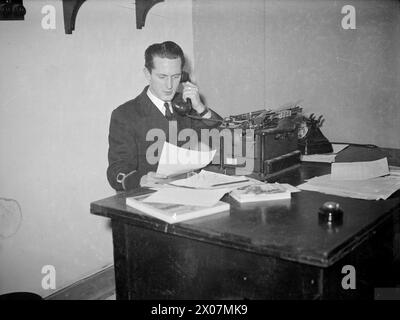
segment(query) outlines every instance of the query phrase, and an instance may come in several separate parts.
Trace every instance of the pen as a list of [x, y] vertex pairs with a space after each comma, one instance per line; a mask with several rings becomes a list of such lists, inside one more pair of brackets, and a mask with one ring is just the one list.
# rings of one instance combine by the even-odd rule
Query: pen
[[211, 187], [221, 186], [226, 185], [240, 183], [249, 181], [249, 179], [245, 179], [245, 180], [236, 181], [230, 182], [222, 183], [211, 185]]
[[177, 185], [170, 183], [168, 183], [166, 184], [174, 187], [177, 187], [191, 189], [197, 189], [199, 188], [188, 186], [181, 185]]

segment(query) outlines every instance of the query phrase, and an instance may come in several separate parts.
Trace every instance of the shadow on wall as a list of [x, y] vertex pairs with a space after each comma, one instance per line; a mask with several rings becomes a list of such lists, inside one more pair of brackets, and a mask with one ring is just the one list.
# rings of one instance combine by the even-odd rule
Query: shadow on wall
[[22, 212], [21, 207], [17, 200], [0, 197], [0, 239], [4, 239], [9, 238], [17, 233], [22, 223]]

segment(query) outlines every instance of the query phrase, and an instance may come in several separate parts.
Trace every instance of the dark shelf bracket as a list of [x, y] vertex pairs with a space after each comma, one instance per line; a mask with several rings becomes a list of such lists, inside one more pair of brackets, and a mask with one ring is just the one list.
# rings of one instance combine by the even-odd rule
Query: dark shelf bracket
[[[63, 0], [64, 27], [66, 34], [71, 34], [75, 29], [75, 24], [77, 13], [81, 6], [86, 0]], [[146, 17], [150, 9], [156, 4], [165, 0], [135, 0], [136, 14], [136, 25], [137, 29], [142, 29], [145, 24]]]
[[135, 5], [136, 3], [136, 25], [137, 29], [142, 29], [143, 26], [144, 28], [146, 17], [150, 9], [156, 4], [160, 2], [162, 2], [165, 0], [136, 0]]
[[19, 20], [24, 20], [24, 17], [26, 13], [26, 10], [23, 4], [23, 0], [0, 0], [0, 21]]
[[63, 5], [64, 25], [65, 33], [68, 34], [72, 34], [72, 30], [73, 32], [75, 28], [75, 23], [78, 10], [85, 1], [86, 0], [63, 0]]

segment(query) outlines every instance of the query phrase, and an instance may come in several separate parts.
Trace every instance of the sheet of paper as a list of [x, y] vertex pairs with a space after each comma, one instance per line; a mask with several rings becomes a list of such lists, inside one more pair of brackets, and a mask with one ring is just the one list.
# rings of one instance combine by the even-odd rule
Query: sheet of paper
[[144, 200], [144, 202], [163, 203], [179, 204], [186, 205], [199, 206], [203, 206], [207, 207], [216, 205], [223, 195], [231, 191], [231, 189], [220, 189], [214, 190], [196, 189], [192, 189], [177, 187], [173, 188], [167, 188], [161, 189], [152, 194]]
[[332, 146], [334, 155], [335, 154], [337, 154], [338, 153], [349, 146], [348, 144], [337, 144], [333, 143]]
[[364, 180], [384, 176], [389, 174], [389, 169], [387, 159], [386, 157], [381, 159], [373, 161], [353, 162], [333, 163], [331, 169], [331, 180]]
[[217, 150], [206, 151], [188, 150], [190, 149], [181, 148], [167, 142], [165, 142], [161, 154], [157, 170], [158, 174], [168, 177], [188, 172], [193, 170], [197, 170], [204, 167], [209, 164], [212, 160]]
[[335, 162], [335, 160], [337, 153], [338, 153], [350, 145], [347, 144], [332, 144], [333, 151], [332, 153], [324, 154], [323, 154], [301, 155], [301, 161], [308, 162], [316, 162], [331, 163]]
[[281, 185], [287, 190], [292, 193], [300, 192], [301, 190], [289, 184], [285, 183], [281, 183], [280, 185]]
[[236, 188], [244, 186], [252, 183], [248, 177], [242, 176], [230, 176], [223, 174], [212, 172], [206, 170], [202, 170], [199, 174], [197, 174], [185, 179], [176, 180], [170, 183], [171, 184], [177, 186], [192, 188], [201, 189], [210, 189], [232, 187]]
[[371, 200], [387, 199], [392, 194], [400, 188], [400, 176], [392, 175], [365, 180], [332, 180], [330, 174], [313, 178], [304, 183], [296, 187], [302, 190], [314, 191], [346, 197]]
[[305, 155], [301, 155], [301, 161], [308, 162], [316, 162], [331, 163], [335, 161], [336, 154], [328, 153], [330, 154], [319, 154]]

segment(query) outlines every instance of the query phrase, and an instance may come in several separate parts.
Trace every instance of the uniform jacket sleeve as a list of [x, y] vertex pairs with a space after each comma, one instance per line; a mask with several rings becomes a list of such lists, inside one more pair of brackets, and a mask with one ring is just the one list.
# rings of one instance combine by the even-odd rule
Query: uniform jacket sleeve
[[[108, 157], [109, 165], [107, 171], [107, 177], [110, 184], [114, 189], [118, 191], [131, 189], [139, 186], [140, 178], [139, 173], [136, 171], [138, 166], [137, 149], [137, 143], [134, 134], [131, 133], [132, 128], [129, 124], [130, 118], [121, 110], [117, 109], [112, 112], [109, 131], [109, 144]], [[116, 181], [119, 173], [123, 174], [124, 178], [121, 182]]]

